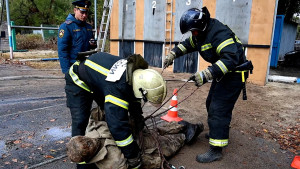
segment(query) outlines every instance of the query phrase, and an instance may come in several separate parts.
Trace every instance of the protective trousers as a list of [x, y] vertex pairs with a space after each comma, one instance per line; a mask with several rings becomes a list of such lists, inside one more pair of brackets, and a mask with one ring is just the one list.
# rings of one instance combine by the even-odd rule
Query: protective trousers
[[222, 79], [218, 80], [213, 80], [206, 102], [206, 106], [208, 114], [209, 135], [210, 139], [209, 138], [209, 143], [213, 146], [223, 147], [228, 145], [229, 132], [229, 128], [232, 116], [232, 111], [242, 89], [242, 82], [241, 73], [232, 72], [225, 75]]

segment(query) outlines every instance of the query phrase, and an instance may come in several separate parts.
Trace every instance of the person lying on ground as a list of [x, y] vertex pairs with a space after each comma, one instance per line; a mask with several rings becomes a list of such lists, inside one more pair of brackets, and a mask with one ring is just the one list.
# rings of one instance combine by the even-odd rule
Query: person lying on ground
[[133, 128], [134, 137], [138, 144], [141, 150], [139, 157], [135, 160], [127, 161], [113, 138], [105, 121], [103, 121], [104, 117], [104, 113], [98, 108], [94, 108], [91, 114], [85, 136], [73, 136], [67, 144], [67, 154], [70, 160], [73, 162], [81, 164], [86, 164], [95, 163], [98, 168], [103, 169], [124, 169], [131, 168], [128, 163], [139, 163], [138, 167], [134, 168], [157, 169], [170, 164], [165, 160], [173, 156], [186, 144], [192, 144], [200, 133], [203, 131], [204, 127], [202, 123], [196, 124], [192, 124], [186, 121], [174, 122], [167, 123], [163, 125], [151, 128], [144, 127], [141, 133], [138, 131], [132, 118], [130, 123]]

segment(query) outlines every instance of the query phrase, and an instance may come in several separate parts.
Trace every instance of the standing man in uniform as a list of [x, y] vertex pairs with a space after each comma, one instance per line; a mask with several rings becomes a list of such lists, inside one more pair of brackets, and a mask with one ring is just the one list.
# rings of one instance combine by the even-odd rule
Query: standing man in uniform
[[195, 81], [196, 86], [200, 86], [211, 80], [213, 81], [206, 101], [206, 106], [208, 114], [209, 138], [210, 149], [206, 153], [197, 155], [196, 160], [201, 163], [207, 163], [222, 159], [222, 148], [228, 145], [229, 133], [229, 127], [232, 116], [232, 111], [242, 89], [244, 79], [247, 78], [248, 73], [246, 70], [237, 72], [236, 68], [242, 64], [247, 62], [251, 63], [251, 61], [247, 61], [244, 54], [243, 47], [240, 41], [230, 28], [216, 19], [210, 18], [210, 14], [206, 7], [200, 9], [193, 8], [187, 11], [183, 14], [180, 20], [180, 29], [183, 34], [189, 31], [193, 34], [182, 43], [173, 48], [164, 61], [164, 68], [172, 64], [174, 59], [190, 52], [199, 51], [200, 55], [208, 62], [213, 64], [204, 70], [196, 73], [189, 78]]
[[[88, 17], [89, 7], [91, 6], [91, 2], [88, 0], [78, 0], [71, 2], [74, 6], [74, 14], [69, 14], [67, 17], [65, 22], [60, 25], [58, 37], [58, 54], [61, 68], [66, 77], [72, 64], [76, 62], [78, 53], [88, 51], [96, 47], [96, 45], [93, 38], [94, 38], [92, 28], [92, 26], [86, 22]], [[83, 106], [79, 108], [80, 104], [76, 105], [76, 103], [71, 104], [67, 102], [67, 106], [71, 109], [72, 123], [78, 124], [77, 127], [73, 127], [73, 124], [72, 125], [72, 136], [80, 135], [84, 135], [86, 126], [85, 124], [81, 124], [81, 119], [89, 118], [89, 114], [81, 114], [80, 112], [85, 110], [90, 111], [91, 106]], [[91, 169], [98, 168], [93, 164], [89, 164], [87, 165], [77, 165], [77, 168], [84, 169]], [[68, 89], [66, 89], [66, 94], [70, 93]], [[80, 93], [71, 93], [75, 95]]]
[[76, 60], [78, 52], [84, 52], [96, 48], [96, 44], [93, 35], [92, 26], [86, 22], [88, 17], [88, 13], [91, 2], [87, 0], [77, 0], [71, 3], [74, 5], [74, 14], [69, 14], [65, 22], [60, 25], [58, 37], [58, 54], [62, 71], [64, 74], [67, 73], [70, 67]]

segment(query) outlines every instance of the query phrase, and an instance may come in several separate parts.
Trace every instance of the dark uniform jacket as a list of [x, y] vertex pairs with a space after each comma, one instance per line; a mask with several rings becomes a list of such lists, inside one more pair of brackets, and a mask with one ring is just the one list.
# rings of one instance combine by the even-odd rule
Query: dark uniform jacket
[[61, 68], [63, 73], [67, 73], [67, 72], [72, 64], [76, 61], [76, 59], [78, 52], [90, 51], [91, 47], [88, 41], [93, 37], [92, 26], [89, 24], [76, 19], [73, 14], [69, 14], [65, 22], [60, 25], [58, 37], [58, 54], [60, 61]]
[[230, 28], [215, 19], [211, 18], [209, 22], [208, 27], [205, 33], [206, 35], [202, 37], [196, 37], [192, 36], [188, 38], [182, 43], [175, 47], [172, 51], [175, 52], [176, 56], [177, 57], [191, 52], [198, 51], [203, 58], [203, 59], [212, 64], [212, 74], [215, 79], [224, 75], [246, 61], [243, 51], [243, 48], [241, 43], [237, 36], [232, 32]]
[[112, 82], [105, 79], [110, 75], [115, 76], [118, 69], [127, 68], [127, 60], [120, 57], [114, 56], [107, 53], [96, 53], [81, 63], [77, 61], [71, 66], [69, 73], [74, 83], [85, 90], [92, 93], [100, 101], [99, 105], [105, 112], [105, 119], [112, 135], [115, 140], [118, 147], [120, 147], [122, 152], [126, 158], [132, 158], [136, 157], [139, 151], [137, 144], [134, 140], [129, 122], [128, 111], [132, 117], [142, 117], [142, 111], [140, 99], [135, 98], [132, 86], [126, 81], [126, 70], [120, 73], [121, 76], [115, 81]]

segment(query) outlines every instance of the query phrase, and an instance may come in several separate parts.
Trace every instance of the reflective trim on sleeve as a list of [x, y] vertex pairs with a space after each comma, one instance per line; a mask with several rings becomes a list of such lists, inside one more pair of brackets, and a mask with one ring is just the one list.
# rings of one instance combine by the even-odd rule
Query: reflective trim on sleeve
[[184, 55], [187, 51], [187, 49], [181, 44], [180, 43], [177, 47], [183, 52]]
[[212, 48], [212, 47], [211, 43], [207, 44], [206, 44], [202, 46], [201, 47], [201, 51], [204, 51]]
[[219, 56], [221, 51], [224, 47], [225, 47], [229, 45], [234, 43], [234, 42], [233, 38], [229, 38], [231, 39], [228, 39], [221, 43], [217, 48], [216, 52]]
[[220, 60], [218, 60], [215, 64], [220, 68], [224, 75], [228, 72], [228, 70], [224, 63]]
[[242, 44], [242, 43], [236, 35], [235, 34], [235, 38], [237, 42]]
[[124, 140], [120, 141], [115, 141], [117, 145], [117, 146], [122, 147], [124, 147], [132, 143], [133, 141], [133, 137], [131, 134], [129, 137]]
[[224, 139], [220, 140], [218, 139], [214, 139], [210, 138], [209, 140], [209, 144], [214, 146], [223, 147], [228, 145], [228, 139]]
[[69, 72], [69, 74], [71, 77], [74, 83], [85, 90], [91, 93], [93, 93], [85, 83], [81, 80], [79, 78], [77, 75], [77, 74], [74, 73], [73, 68], [74, 65], [79, 65], [79, 62], [77, 61], [70, 67]]
[[129, 103], [123, 100], [111, 95], [106, 95], [105, 98], [105, 102], [109, 102], [114, 104], [127, 110], [128, 110]]
[[190, 43], [193, 48], [195, 48], [195, 44], [193, 42], [192, 36], [190, 36], [189, 41], [190, 39]]
[[86, 164], [86, 162], [79, 162], [81, 163], [77, 163], [80, 164]]
[[109, 70], [103, 67], [96, 63], [91, 61], [92, 60], [86, 60], [84, 64], [94, 70], [104, 75], [104, 76], [108, 76], [107, 75], [109, 72]]

